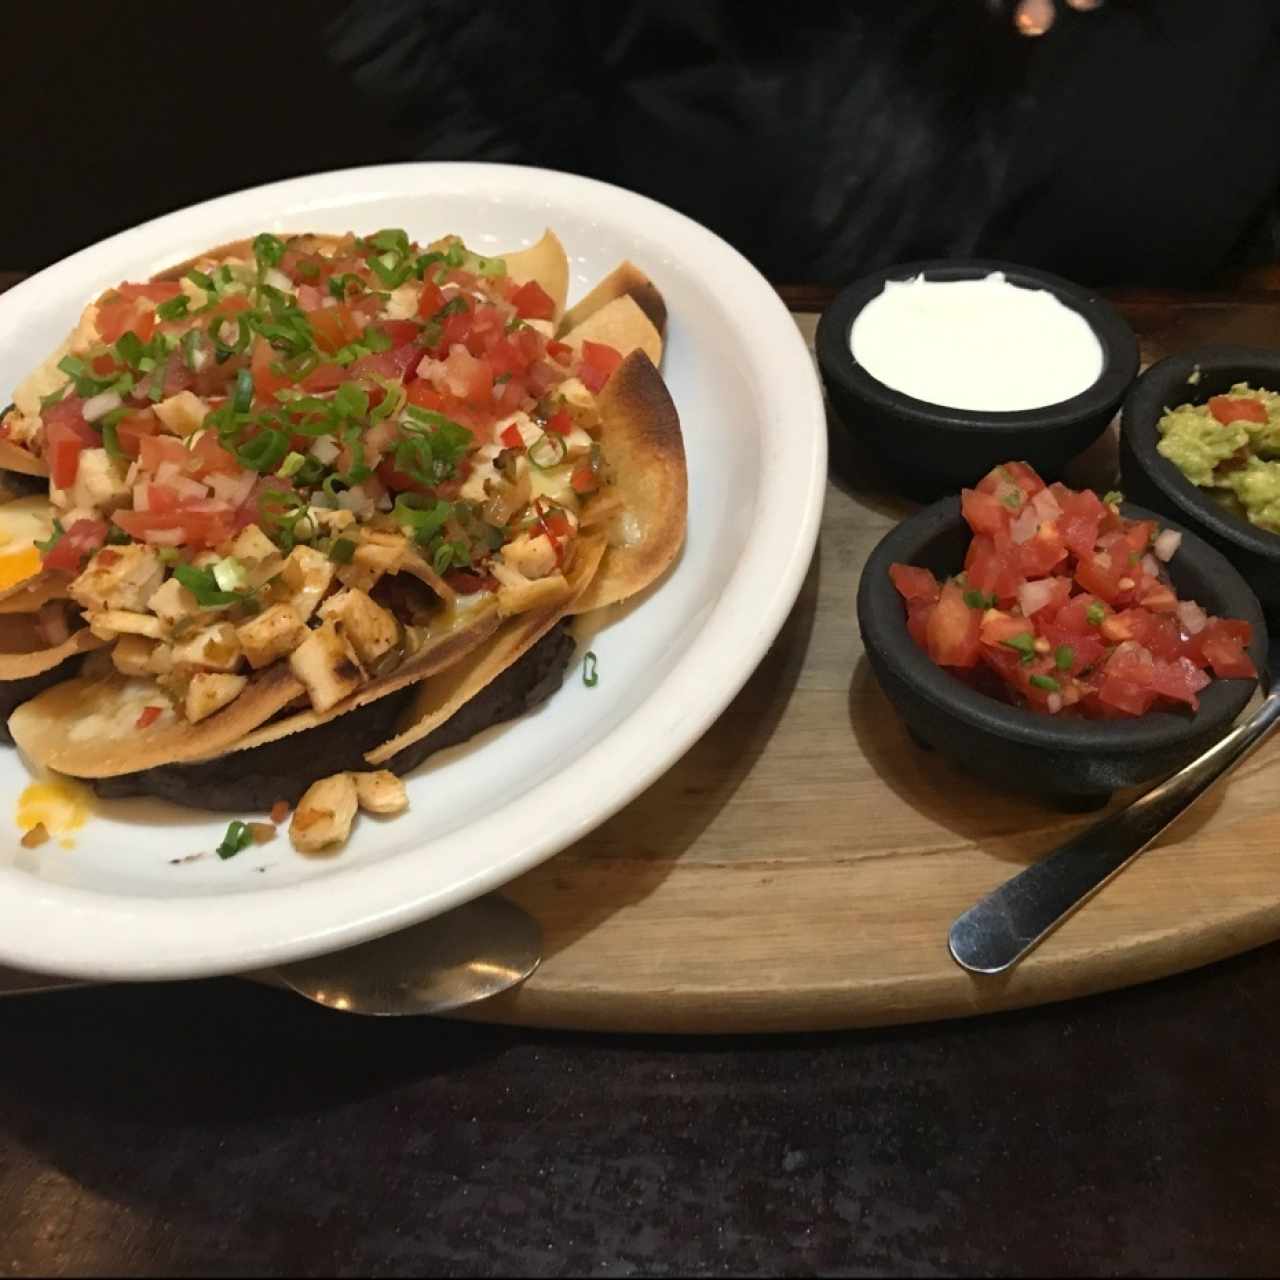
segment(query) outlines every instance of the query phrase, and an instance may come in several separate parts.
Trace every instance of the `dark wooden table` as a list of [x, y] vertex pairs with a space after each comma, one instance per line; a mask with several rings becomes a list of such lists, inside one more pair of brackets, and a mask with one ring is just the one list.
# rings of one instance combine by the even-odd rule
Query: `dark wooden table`
[[[1178, 978], [1085, 1001], [974, 1021], [884, 1031], [765, 1040], [644, 1040], [538, 1033], [436, 1021], [369, 1022], [323, 1011], [283, 994], [233, 980], [72, 992], [0, 1003], [0, 1271], [46, 1275], [451, 1274], [1274, 1274], [1280, 1270], [1280, 945]], [[1260, 300], [1251, 320], [1231, 309], [1233, 334], [1277, 341], [1275, 300]], [[1198, 299], [1190, 309], [1221, 329], [1228, 300]], [[1168, 306], [1155, 295], [1130, 306]]]

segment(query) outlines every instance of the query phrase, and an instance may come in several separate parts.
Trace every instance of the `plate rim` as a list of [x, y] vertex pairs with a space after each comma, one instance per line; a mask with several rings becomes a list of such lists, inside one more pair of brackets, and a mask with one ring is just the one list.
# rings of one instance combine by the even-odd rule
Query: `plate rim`
[[[517, 878], [605, 822], [673, 766], [721, 714], [751, 676], [778, 634], [801, 590], [817, 541], [827, 474], [826, 413], [819, 379], [803, 337], [782, 299], [747, 258], [708, 228], [660, 202], [610, 183], [550, 169], [495, 163], [410, 161], [330, 170], [266, 183], [183, 207], [88, 245], [15, 286], [0, 301], [6, 312], [49, 285], [69, 282], [101, 255], [121, 256], [156, 233], [180, 232], [190, 218], [234, 215], [238, 206], [275, 195], [292, 210], [305, 195], [347, 183], [333, 203], [359, 203], [360, 192], [406, 195], [399, 185], [419, 176], [424, 197], [448, 182], [510, 184], [594, 197], [593, 212], [607, 222], [609, 209], [639, 212], [680, 236], [671, 258], [688, 270], [694, 247], [699, 251], [695, 276], [707, 283], [713, 264], [727, 269], [731, 286], [751, 303], [752, 366], [759, 368], [766, 349], [768, 372], [786, 386], [787, 449], [782, 460], [762, 457], [756, 506], [785, 497], [791, 537], [764, 539], [759, 518], [752, 522], [732, 571], [686, 648], [650, 695], [649, 703], [669, 703], [660, 745], [644, 744], [636, 734], [649, 717], [644, 706], [634, 709], [577, 758], [575, 764], [611, 753], [614, 778], [584, 815], [539, 819], [537, 835], [508, 840], [509, 855], [445, 888], [413, 893], [402, 882], [407, 864], [461, 835], [480, 840], [509, 822], [513, 807], [533, 808], [556, 782], [541, 780], [497, 809], [395, 857], [358, 864], [333, 876], [233, 894], [198, 896], [133, 895], [54, 884], [5, 866], [0, 872], [0, 962], [36, 972], [86, 979], [127, 980], [181, 979], [241, 973], [349, 946], [428, 919]], [[713, 638], [722, 634], [734, 640], [734, 656], [715, 681], [691, 682], [689, 676]], [[771, 569], [772, 590], [762, 594], [755, 582], [748, 611], [742, 583], [763, 557]], [[242, 919], [211, 945], [207, 928], [234, 911]], [[56, 937], [59, 955], [40, 942]], [[256, 928], [275, 919], [279, 930]]]

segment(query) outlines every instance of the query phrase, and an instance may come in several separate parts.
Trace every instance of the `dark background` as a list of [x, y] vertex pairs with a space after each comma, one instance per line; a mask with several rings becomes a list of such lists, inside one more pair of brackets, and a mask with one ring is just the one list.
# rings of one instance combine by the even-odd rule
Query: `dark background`
[[387, 119], [326, 61], [323, 25], [344, 8], [337, 0], [236, 0], [221, 6], [129, 0], [22, 0], [4, 7], [6, 58], [0, 81], [0, 118], [6, 122], [0, 147], [0, 268], [33, 270], [148, 218], [260, 183], [323, 170], [409, 158], [408, 144]]

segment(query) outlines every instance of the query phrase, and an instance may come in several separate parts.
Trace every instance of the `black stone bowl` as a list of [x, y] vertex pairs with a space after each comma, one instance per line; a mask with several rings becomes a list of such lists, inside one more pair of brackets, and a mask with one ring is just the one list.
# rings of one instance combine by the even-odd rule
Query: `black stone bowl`
[[[1232, 346], [1208, 346], [1164, 359], [1153, 365], [1132, 388], [1122, 410], [1120, 452], [1123, 489], [1126, 496], [1182, 523], [1225, 555], [1256, 592], [1271, 626], [1280, 628], [1280, 535], [1268, 532], [1223, 509], [1210, 494], [1191, 483], [1173, 463], [1159, 454], [1157, 424], [1166, 409], [1185, 403], [1202, 403], [1239, 382], [1280, 391], [1280, 351]], [[1187, 382], [1198, 368], [1200, 376], [1194, 386]]]
[[[820, 319], [815, 344], [820, 370], [833, 410], [848, 432], [873, 458], [894, 488], [915, 498], [933, 498], [972, 485], [996, 465], [1012, 460], [1027, 460], [1045, 479], [1057, 479], [1066, 463], [1090, 445], [1105, 430], [1138, 371], [1138, 344], [1131, 328], [1108, 302], [1080, 287], [1043, 271], [993, 260], [939, 260], [889, 267], [849, 285], [827, 308]], [[854, 360], [850, 347], [850, 332], [860, 311], [883, 291], [886, 283], [924, 275], [928, 280], [951, 281], [978, 278], [1000, 270], [1013, 285], [1047, 290], [1089, 322], [1103, 349], [1103, 370], [1097, 381], [1082, 394], [1050, 406], [1016, 412], [983, 412], [939, 406], [896, 391], [871, 376]]]
[[[1100, 806], [1114, 790], [1156, 780], [1183, 766], [1222, 736], [1248, 703], [1256, 687], [1255, 681], [1215, 679], [1202, 693], [1197, 713], [1155, 711], [1131, 720], [1095, 721], [1051, 716], [1011, 706], [972, 689], [928, 658], [907, 633], [905, 606], [888, 574], [892, 562], [925, 566], [941, 579], [960, 570], [971, 535], [955, 496], [935, 504], [906, 519], [881, 540], [862, 571], [856, 611], [868, 659], [885, 692], [918, 742], [935, 748], [963, 768], [1004, 789], [1027, 793], [1066, 809]], [[1209, 614], [1246, 620], [1253, 626], [1250, 656], [1262, 670], [1267, 650], [1267, 632], [1258, 601], [1244, 580], [1218, 552], [1184, 529], [1183, 541], [1167, 568], [1180, 597], [1197, 601]], [[1121, 509], [1128, 518], [1148, 518], [1152, 513], [1127, 504]], [[1177, 522], [1161, 520], [1162, 527], [1179, 529]]]

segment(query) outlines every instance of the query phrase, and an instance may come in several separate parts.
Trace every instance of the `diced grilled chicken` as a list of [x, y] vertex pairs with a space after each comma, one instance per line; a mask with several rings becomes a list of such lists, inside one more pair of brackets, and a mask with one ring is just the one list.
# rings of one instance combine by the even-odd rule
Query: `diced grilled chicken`
[[323, 713], [360, 686], [364, 677], [353, 651], [333, 622], [327, 621], [312, 631], [290, 655], [289, 662], [295, 675], [307, 689], [313, 708]]
[[84, 449], [79, 455], [78, 466], [74, 483], [66, 493], [66, 504], [72, 507], [90, 509], [100, 513], [109, 512], [126, 504], [131, 499], [131, 490], [126, 481], [126, 467], [110, 457], [105, 448]]
[[173, 646], [173, 659], [176, 665], [185, 665], [216, 672], [235, 672], [240, 665], [243, 657], [240, 641], [235, 626], [228, 622], [219, 622], [203, 628], [190, 637]]
[[519, 535], [501, 549], [501, 560], [505, 566], [528, 579], [540, 579], [554, 572], [557, 567], [556, 551], [547, 535], [539, 533], [535, 537], [526, 532]]
[[272, 606], [256, 617], [240, 625], [236, 630], [243, 653], [252, 667], [259, 669], [292, 652], [304, 640], [307, 628], [291, 605], [282, 603]]
[[250, 586], [256, 589], [276, 575], [284, 563], [283, 557], [279, 549], [262, 531], [256, 524], [251, 524], [241, 531], [232, 544], [230, 554], [244, 566]]
[[388, 770], [367, 771], [353, 774], [360, 809], [380, 815], [393, 815], [405, 811], [409, 805], [406, 790], [400, 778]]
[[497, 602], [500, 612], [507, 615], [525, 612], [533, 609], [553, 606], [568, 598], [571, 593], [571, 587], [564, 575], [558, 572], [531, 581], [497, 560], [492, 563], [492, 571], [499, 583]]
[[366, 669], [374, 667], [378, 661], [399, 642], [401, 633], [399, 623], [393, 613], [379, 605], [364, 592], [356, 589], [346, 589], [326, 599], [320, 607], [320, 616], [338, 625], [354, 649], [360, 662]]
[[111, 652], [112, 662], [118, 671], [129, 676], [144, 676], [152, 674], [151, 661], [152, 652], [158, 645], [157, 641], [135, 634], [120, 635]]
[[184, 390], [155, 404], [154, 411], [166, 428], [174, 434], [185, 437], [191, 434], [201, 426], [209, 410], [208, 404], [189, 390]]
[[404, 535], [365, 528], [361, 533], [361, 537], [350, 562], [337, 570], [337, 578], [345, 586], [366, 592], [371, 590], [382, 576], [395, 571], [409, 541]]
[[333, 582], [335, 566], [328, 556], [307, 546], [296, 546], [285, 560], [281, 573], [286, 586], [292, 594], [291, 604], [300, 618], [305, 620], [309, 618]]
[[101, 639], [110, 640], [126, 633], [158, 640], [164, 637], [164, 624], [153, 615], [125, 610], [108, 609], [85, 614], [91, 631]]
[[348, 838], [358, 807], [357, 784], [350, 773], [344, 772], [318, 780], [304, 792], [291, 818], [290, 837], [295, 849], [305, 853], [318, 852], [332, 845], [344, 842]]
[[88, 568], [69, 585], [69, 594], [88, 611], [114, 609], [141, 612], [147, 608], [150, 599], [161, 582], [164, 570], [155, 549], [144, 544], [134, 544], [107, 548], [94, 557]]
[[147, 607], [164, 621], [167, 626], [171, 628], [183, 619], [193, 617], [202, 612], [194, 594], [182, 585], [177, 578], [170, 578], [151, 594], [147, 602]]
[[247, 677], [221, 673], [198, 672], [192, 677], [188, 686], [184, 706], [186, 717], [192, 723], [198, 722], [231, 703], [247, 685]]

